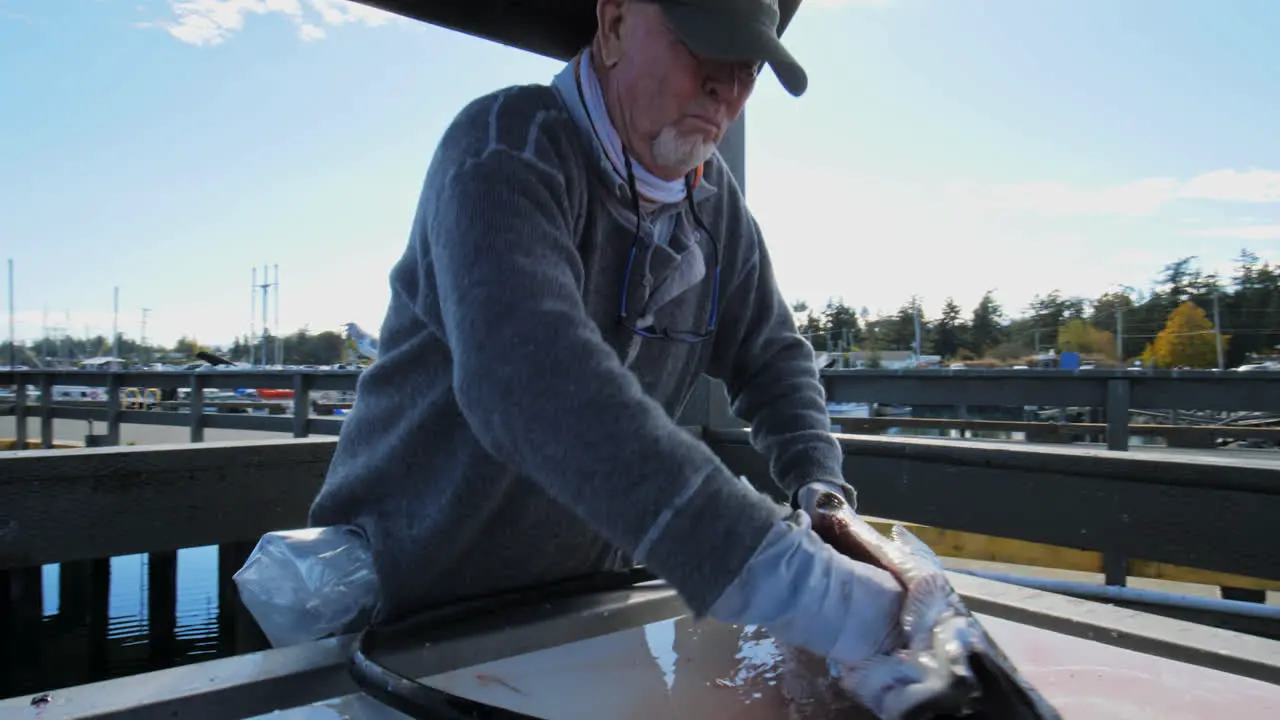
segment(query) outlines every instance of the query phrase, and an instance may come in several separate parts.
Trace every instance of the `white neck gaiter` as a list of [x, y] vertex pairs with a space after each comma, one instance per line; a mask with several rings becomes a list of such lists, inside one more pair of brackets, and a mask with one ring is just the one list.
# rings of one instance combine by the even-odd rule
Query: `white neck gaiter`
[[[601, 86], [592, 65], [590, 48], [580, 54], [580, 78], [588, 116], [603, 146], [604, 153], [619, 176], [626, 182], [626, 164], [622, 142], [608, 114]], [[644, 199], [661, 204], [679, 203], [685, 198], [686, 190], [684, 178], [669, 181], [656, 177], [633, 158], [632, 167], [638, 192]]]

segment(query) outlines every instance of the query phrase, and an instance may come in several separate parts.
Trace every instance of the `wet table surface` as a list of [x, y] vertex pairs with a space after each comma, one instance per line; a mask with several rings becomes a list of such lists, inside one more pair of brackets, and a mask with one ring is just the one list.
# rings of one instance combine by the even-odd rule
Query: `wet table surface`
[[[872, 717], [847, 699], [826, 673], [825, 664], [804, 653], [779, 648], [762, 630], [680, 618], [434, 676], [424, 682], [459, 696], [553, 720], [684, 718], [711, 720], [861, 720]], [[986, 616], [978, 616], [1022, 672], [1068, 720], [1172, 720], [1216, 718], [1273, 720], [1280, 717], [1280, 686]], [[261, 716], [273, 720], [376, 719], [405, 717], [366, 697], [357, 695]]]

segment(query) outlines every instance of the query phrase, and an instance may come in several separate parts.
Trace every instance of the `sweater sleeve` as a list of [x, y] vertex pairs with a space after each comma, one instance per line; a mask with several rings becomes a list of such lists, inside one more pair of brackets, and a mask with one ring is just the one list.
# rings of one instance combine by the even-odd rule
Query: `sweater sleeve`
[[669, 581], [695, 612], [705, 612], [732, 581], [781, 514], [778, 508], [736, 479], [704, 444], [675, 424], [626, 369], [587, 314], [581, 295], [583, 267], [576, 249], [574, 204], [564, 168], [574, 159], [557, 157], [557, 148], [532, 133], [522, 147], [504, 147], [492, 139], [503, 135], [490, 127], [488, 145], [474, 152], [447, 151], [432, 163], [413, 230], [425, 296], [415, 303], [438, 305], [444, 337], [451, 351], [455, 401], [486, 451], [525, 476], [619, 548]]
[[776, 284], [771, 261], [756, 222], [749, 216], [741, 226], [750, 229], [743, 241], [753, 248], [753, 257], [720, 306], [731, 309], [718, 329], [709, 373], [725, 382], [734, 414], [751, 425], [752, 445], [768, 458], [772, 476], [793, 500], [800, 487], [815, 480], [839, 483], [852, 503], [856, 498], [854, 490], [842, 477], [843, 452], [830, 431], [831, 422], [812, 347], [799, 335], [791, 311]]

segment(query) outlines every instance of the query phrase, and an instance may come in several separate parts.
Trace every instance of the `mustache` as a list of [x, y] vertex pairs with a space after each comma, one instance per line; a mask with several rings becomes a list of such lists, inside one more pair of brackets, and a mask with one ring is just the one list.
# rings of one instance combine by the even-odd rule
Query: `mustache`
[[700, 99], [686, 105], [682, 110], [685, 115], [694, 116], [710, 119], [722, 126], [726, 126], [729, 120], [727, 108], [720, 104], [704, 99]]
[[703, 104], [700, 103], [684, 107], [684, 114], [688, 117], [695, 117], [708, 119], [715, 123], [720, 127], [728, 127], [728, 111], [713, 104]]

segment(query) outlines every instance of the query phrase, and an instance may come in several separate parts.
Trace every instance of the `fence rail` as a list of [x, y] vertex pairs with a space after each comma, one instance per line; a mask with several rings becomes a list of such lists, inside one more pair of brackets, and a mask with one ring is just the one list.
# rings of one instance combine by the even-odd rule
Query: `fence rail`
[[[57, 419], [102, 421], [106, 424], [106, 433], [97, 441], [103, 445], [120, 445], [120, 424], [129, 423], [189, 427], [191, 442], [203, 442], [205, 428], [291, 433], [295, 437], [306, 437], [312, 434], [337, 434], [341, 426], [341, 420], [311, 417], [311, 391], [354, 392], [361, 371], [205, 371], [127, 372], [22, 370], [0, 372], [0, 387], [13, 386], [14, 397], [7, 413], [15, 418], [17, 446], [22, 447], [27, 438], [27, 417], [40, 417], [42, 447], [51, 447], [54, 441], [53, 422]], [[293, 391], [292, 412], [290, 417], [265, 417], [253, 415], [223, 415], [205, 412], [205, 389], [285, 389]], [[186, 413], [126, 409], [121, 399], [123, 388], [187, 389]], [[106, 392], [105, 408], [71, 407], [48, 401], [56, 386], [103, 387]], [[28, 388], [39, 388], [41, 403], [33, 404], [28, 401]], [[35, 416], [29, 411], [34, 408], [39, 411]]]
[[[0, 386], [15, 386], [14, 399], [6, 406], [0, 399], [0, 415], [15, 416], [19, 447], [26, 439], [28, 417], [40, 417], [42, 444], [52, 447], [54, 419], [101, 421], [107, 429], [98, 444], [119, 445], [119, 425], [131, 423], [189, 427], [191, 442], [202, 442], [205, 428], [285, 432], [297, 437], [338, 434], [341, 419], [311, 417], [311, 391], [355, 392], [360, 371], [245, 371], [125, 372], [24, 370], [0, 372]], [[1130, 410], [1259, 411], [1280, 414], [1280, 383], [1275, 373], [1246, 373], [1203, 371], [1026, 370], [824, 370], [821, 374], [829, 402], [858, 402], [955, 408], [961, 419], [972, 406], [1095, 408], [1105, 423], [1105, 439], [1110, 450], [1129, 448]], [[206, 389], [281, 389], [293, 391], [290, 416], [227, 415], [204, 412]], [[702, 382], [681, 424], [739, 428], [743, 424], [730, 414], [720, 383]], [[129, 409], [120, 397], [124, 388], [188, 389], [184, 413]], [[106, 388], [104, 407], [75, 407], [55, 402], [31, 403], [27, 388], [39, 388], [42, 399], [51, 397], [54, 386], [85, 386]]]

